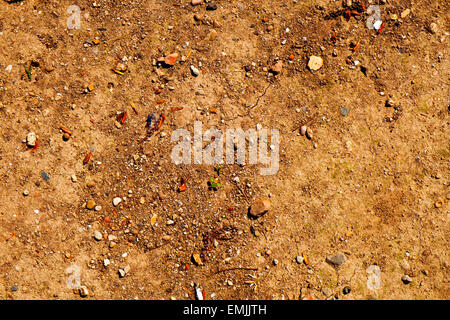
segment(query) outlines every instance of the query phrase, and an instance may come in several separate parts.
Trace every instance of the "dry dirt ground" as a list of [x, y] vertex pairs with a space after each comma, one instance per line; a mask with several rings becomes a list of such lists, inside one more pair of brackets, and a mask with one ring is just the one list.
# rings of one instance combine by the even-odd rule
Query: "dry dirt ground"
[[[194, 283], [198, 283], [207, 299], [448, 299], [449, 171], [449, 63], [448, 58], [449, 4], [446, 0], [380, 0], [381, 15], [386, 24], [380, 33], [365, 26], [368, 16], [354, 0], [353, 10], [363, 14], [344, 17], [347, 1], [313, 0], [234, 1], [216, 0], [217, 10], [206, 10], [207, 2], [193, 7], [189, 0], [26, 0], [22, 2], [0, 1], [0, 299], [194, 299]], [[192, 132], [195, 120], [202, 121], [204, 128], [267, 128], [280, 130], [279, 173], [262, 177], [258, 171], [263, 165], [224, 165], [218, 174], [214, 165], [175, 165], [171, 159], [171, 132], [182, 127]], [[270, 211], [256, 220], [248, 217], [248, 208], [256, 199], [271, 197]], [[68, 7], [76, 4], [81, 10], [81, 29], [67, 29]], [[367, 268], [376, 264], [381, 270], [381, 288], [369, 290]], [[161, 127], [148, 137], [145, 125], [148, 114], [167, 117]], [[77, 278], [88, 291], [86, 298], [67, 286], [67, 280]], [[325, 262], [327, 256], [344, 253], [346, 261], [338, 269]], [[159, 66], [158, 59], [175, 52], [180, 56], [173, 67]], [[323, 57], [323, 66], [315, 72], [307, 66], [310, 55]], [[33, 150], [24, 143], [29, 131], [36, 134], [40, 144]], [[311, 140], [299, 134], [299, 126], [306, 125], [314, 132]], [[269, 70], [278, 60], [283, 62], [282, 72], [275, 75]], [[207, 187], [209, 178], [217, 178], [221, 185], [216, 191]], [[120, 61], [128, 68], [122, 75], [112, 71]], [[101, 206], [98, 211], [85, 208], [89, 199]], [[191, 75], [191, 64], [201, 70], [198, 77]], [[61, 126], [73, 133], [65, 142]], [[123, 278], [117, 272], [126, 265], [130, 268]], [[100, 242], [93, 238], [95, 230], [103, 233]], [[186, 190], [179, 193], [181, 178], [186, 181]], [[121, 196], [122, 202], [114, 208], [112, 199]], [[202, 265], [195, 264], [192, 255], [199, 254]], [[413, 279], [408, 285], [402, 282], [404, 274]], [[119, 115], [126, 110], [127, 116], [122, 125]], [[296, 256], [304, 256], [307, 260], [296, 262]], [[90, 151], [89, 163], [82, 162]], [[407, 8], [410, 14], [400, 17]]]

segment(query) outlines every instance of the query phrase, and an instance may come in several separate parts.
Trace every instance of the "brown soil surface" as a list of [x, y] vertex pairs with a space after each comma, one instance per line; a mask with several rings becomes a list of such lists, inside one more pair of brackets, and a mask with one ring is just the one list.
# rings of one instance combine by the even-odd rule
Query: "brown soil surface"
[[[367, 13], [344, 19], [346, 1], [310, 0], [215, 1], [218, 10], [206, 10], [206, 3], [193, 7], [188, 0], [108, 0], [84, 1], [28, 0], [13, 3], [0, 0], [0, 254], [0, 299], [194, 299], [193, 283], [198, 283], [208, 299], [449, 299], [449, 293], [449, 103], [449, 2], [444, 0], [379, 0], [384, 29], [379, 33], [366, 27]], [[203, 121], [203, 128], [267, 128], [280, 130], [280, 168], [276, 175], [262, 176], [258, 170], [266, 165], [224, 165], [219, 176], [212, 165], [175, 165], [171, 159], [171, 132], [182, 127], [192, 133], [194, 121]], [[90, 293], [84, 298], [67, 286], [67, 267], [79, 266], [81, 283]], [[248, 217], [248, 208], [255, 200], [270, 197], [271, 210], [255, 220]], [[381, 289], [368, 290], [366, 267], [375, 264], [381, 268]], [[148, 114], [165, 114], [164, 124], [148, 139], [145, 126]], [[67, 29], [68, 7], [77, 4], [81, 9], [81, 29]], [[336, 269], [324, 260], [339, 252], [346, 255], [345, 263]], [[155, 60], [178, 52], [178, 61], [171, 67], [160, 66]], [[307, 68], [310, 55], [323, 57], [323, 66], [315, 72]], [[40, 143], [33, 151], [25, 143], [28, 132], [35, 132]], [[314, 132], [311, 140], [299, 134], [299, 126], [306, 125]], [[215, 191], [207, 187], [209, 178], [217, 178], [222, 185]], [[128, 67], [123, 75], [111, 71], [120, 61]], [[282, 60], [282, 71], [274, 76], [269, 69]], [[102, 207], [98, 211], [85, 208], [89, 199]], [[119, 277], [118, 267], [131, 266], [124, 278]], [[64, 142], [61, 125], [71, 131], [70, 139]], [[198, 78], [191, 75], [191, 64], [201, 70]], [[191, 261], [194, 252], [200, 255], [202, 266]], [[100, 242], [93, 238], [94, 230], [105, 235]], [[296, 263], [296, 256], [304, 255], [309, 263]], [[178, 192], [181, 178], [186, 181], [186, 191]], [[401, 282], [405, 273], [413, 279], [408, 285]], [[116, 117], [126, 110], [127, 116], [123, 124]], [[122, 202], [115, 208], [111, 200], [121, 196]], [[345, 286], [352, 288], [350, 294], [342, 294]], [[412, 11], [405, 18], [399, 16], [407, 9]], [[82, 161], [91, 152], [88, 164]]]

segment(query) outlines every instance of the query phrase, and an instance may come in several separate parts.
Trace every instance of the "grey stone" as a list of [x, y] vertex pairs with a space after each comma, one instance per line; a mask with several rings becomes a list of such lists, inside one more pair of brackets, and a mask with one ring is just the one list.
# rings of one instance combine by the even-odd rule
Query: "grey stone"
[[329, 256], [326, 257], [326, 262], [335, 267], [340, 267], [344, 262], [345, 264], [346, 258], [344, 254], [338, 254], [336, 255], [331, 257]]

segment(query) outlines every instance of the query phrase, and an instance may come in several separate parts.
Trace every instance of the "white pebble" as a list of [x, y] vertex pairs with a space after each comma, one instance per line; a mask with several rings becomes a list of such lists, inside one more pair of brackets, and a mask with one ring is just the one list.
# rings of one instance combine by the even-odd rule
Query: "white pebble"
[[116, 206], [120, 204], [122, 200], [120, 197], [115, 197], [113, 200], [113, 205]]
[[191, 65], [190, 67], [191, 71], [194, 76], [198, 76], [200, 73], [200, 72], [195, 66]]

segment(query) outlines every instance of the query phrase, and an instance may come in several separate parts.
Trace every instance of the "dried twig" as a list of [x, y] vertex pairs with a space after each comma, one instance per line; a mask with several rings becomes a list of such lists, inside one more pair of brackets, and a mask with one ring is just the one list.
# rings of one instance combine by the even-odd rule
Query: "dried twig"
[[244, 267], [235, 267], [231, 268], [219, 270], [213, 274], [216, 274], [229, 271], [240, 270], [254, 271], [258, 271], [258, 268]]

